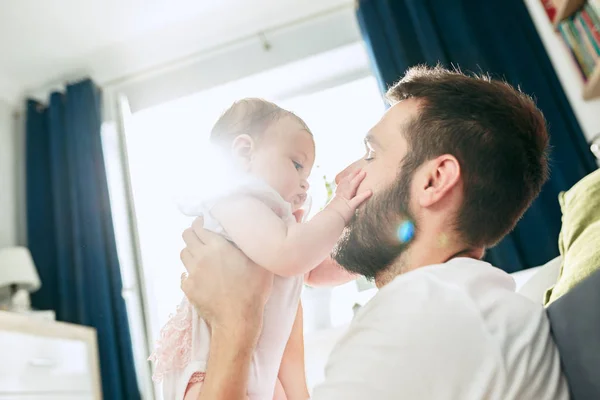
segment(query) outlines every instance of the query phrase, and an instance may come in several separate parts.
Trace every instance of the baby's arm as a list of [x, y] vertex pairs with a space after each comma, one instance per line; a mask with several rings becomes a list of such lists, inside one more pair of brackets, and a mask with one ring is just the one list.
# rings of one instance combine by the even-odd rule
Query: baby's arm
[[307, 387], [305, 369], [303, 327], [303, 317], [301, 304], [299, 304], [298, 310], [294, 324], [284, 352], [279, 371], [278, 377], [282, 385], [288, 400], [307, 400], [310, 396]]
[[364, 172], [357, 172], [340, 182], [335, 196], [329, 204], [311, 220], [305, 223], [288, 226], [266, 205], [258, 199], [251, 196], [243, 196], [233, 197], [217, 204], [210, 213], [217, 219], [236, 245], [252, 260], [270, 271], [282, 276], [292, 276], [306, 273], [322, 262], [328, 255], [340, 236], [345, 226], [353, 215], [357, 207], [371, 195], [370, 190], [357, 194], [357, 188], [365, 176]]
[[334, 261], [331, 257], [328, 257], [314, 269], [306, 273], [304, 280], [307, 285], [312, 286], [334, 286], [341, 285], [359, 278], [359, 275], [349, 272]]

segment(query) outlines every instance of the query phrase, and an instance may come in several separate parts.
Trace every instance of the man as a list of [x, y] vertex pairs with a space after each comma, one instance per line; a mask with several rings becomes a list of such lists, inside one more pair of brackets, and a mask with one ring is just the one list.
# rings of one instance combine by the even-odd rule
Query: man
[[[365, 138], [366, 156], [341, 172], [337, 179], [361, 167], [367, 174], [358, 191], [372, 190], [374, 196], [359, 209], [333, 252], [336, 261], [346, 269], [374, 279], [380, 290], [374, 298], [361, 310], [330, 356], [324, 382], [315, 388], [312, 400], [333, 399], [568, 399], [568, 388], [560, 370], [559, 356], [550, 335], [548, 322], [542, 307], [515, 293], [514, 281], [508, 274], [480, 260], [486, 248], [498, 242], [510, 231], [539, 192], [548, 175], [547, 158], [548, 137], [543, 116], [530, 98], [505, 83], [436, 68], [414, 67], [387, 93], [392, 106]], [[251, 355], [261, 328], [262, 310], [272, 277], [221, 238], [203, 230], [199, 220], [183, 235], [187, 245], [180, 255], [190, 275], [182, 278], [182, 289], [212, 327], [211, 356], [201, 399], [243, 399]], [[415, 226], [412, 240], [399, 228]]]

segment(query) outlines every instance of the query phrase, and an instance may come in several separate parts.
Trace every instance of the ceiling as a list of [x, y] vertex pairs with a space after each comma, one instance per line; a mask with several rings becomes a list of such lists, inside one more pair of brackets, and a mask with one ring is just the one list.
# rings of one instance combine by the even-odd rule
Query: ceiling
[[0, 98], [15, 104], [26, 93], [60, 82], [90, 75], [98, 82], [102, 83], [131, 75], [233, 40], [330, 10], [353, 4], [351, 0], [96, 0], [7, 0], [0, 3]]

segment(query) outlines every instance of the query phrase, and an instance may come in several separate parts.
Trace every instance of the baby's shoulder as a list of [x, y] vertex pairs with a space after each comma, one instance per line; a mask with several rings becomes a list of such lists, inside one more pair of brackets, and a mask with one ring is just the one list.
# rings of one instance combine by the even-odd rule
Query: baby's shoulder
[[244, 179], [239, 181], [235, 187], [229, 195], [230, 196], [247, 196], [258, 200], [273, 210], [273, 212], [282, 218], [292, 217], [291, 205], [282, 198], [281, 195], [264, 181], [254, 176], [249, 176]]

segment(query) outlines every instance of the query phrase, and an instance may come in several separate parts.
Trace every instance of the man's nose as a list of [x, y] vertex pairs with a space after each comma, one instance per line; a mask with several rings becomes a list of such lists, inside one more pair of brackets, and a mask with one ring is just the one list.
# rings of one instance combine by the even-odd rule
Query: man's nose
[[360, 164], [361, 160], [358, 160], [351, 164], [335, 176], [335, 183], [337, 184], [348, 175], [355, 171], [356, 169], [360, 168]]

